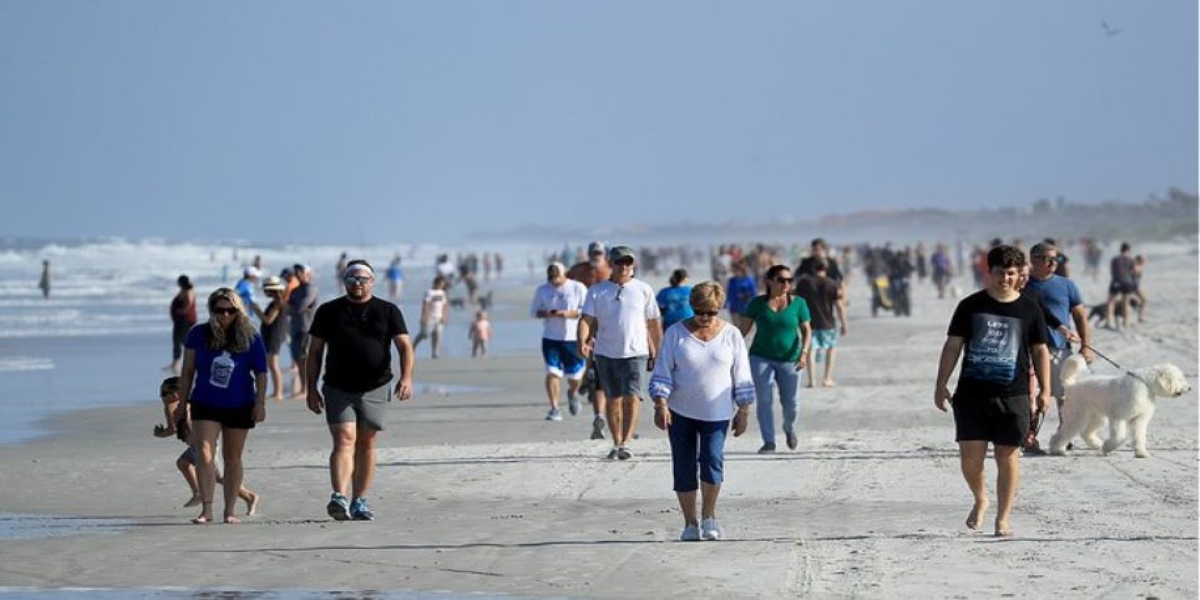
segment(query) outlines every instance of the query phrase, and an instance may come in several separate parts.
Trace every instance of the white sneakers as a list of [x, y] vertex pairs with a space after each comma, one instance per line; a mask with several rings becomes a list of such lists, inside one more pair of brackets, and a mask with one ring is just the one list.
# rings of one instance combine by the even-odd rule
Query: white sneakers
[[719, 524], [715, 518], [704, 518], [699, 527], [693, 524], [686, 525], [681, 534], [680, 541], [717, 541], [721, 539], [722, 533]]

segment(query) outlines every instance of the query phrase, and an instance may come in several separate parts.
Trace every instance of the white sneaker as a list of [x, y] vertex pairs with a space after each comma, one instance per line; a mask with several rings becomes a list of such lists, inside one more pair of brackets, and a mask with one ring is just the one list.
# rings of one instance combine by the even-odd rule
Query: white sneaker
[[690, 524], [685, 526], [679, 539], [686, 542], [693, 541], [699, 541], [701, 538], [700, 530], [695, 524]]
[[544, 420], [553, 421], [562, 421], [563, 419], [561, 412], [558, 408], [554, 408], [550, 410]]
[[702, 520], [700, 528], [700, 538], [704, 540], [713, 541], [721, 540], [721, 532], [719, 524], [715, 518], [707, 518]]

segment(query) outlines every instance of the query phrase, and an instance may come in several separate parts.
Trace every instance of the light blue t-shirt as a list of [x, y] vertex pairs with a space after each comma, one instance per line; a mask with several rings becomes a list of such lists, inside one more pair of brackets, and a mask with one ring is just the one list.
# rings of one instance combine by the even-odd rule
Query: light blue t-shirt
[[694, 316], [690, 303], [691, 286], [680, 285], [663, 288], [657, 293], [656, 300], [662, 314], [662, 321], [664, 330], [677, 322]]
[[[1046, 309], [1062, 323], [1068, 325], [1072, 323], [1071, 310], [1075, 307], [1083, 304], [1081, 294], [1075, 283], [1070, 279], [1056, 275], [1051, 275], [1048, 279], [1040, 280], [1031, 278], [1027, 283], [1027, 287], [1038, 292]], [[1068, 344], [1064, 336], [1058, 331], [1047, 326], [1049, 334], [1049, 345], [1054, 348], [1066, 348]]]

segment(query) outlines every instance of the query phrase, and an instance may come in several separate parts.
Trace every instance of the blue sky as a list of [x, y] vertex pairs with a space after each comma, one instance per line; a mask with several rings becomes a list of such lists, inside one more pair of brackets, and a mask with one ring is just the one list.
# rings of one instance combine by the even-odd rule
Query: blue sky
[[[460, 241], [475, 231], [502, 231], [525, 224], [801, 219], [877, 207], [1022, 205], [1061, 195], [1077, 201], [1138, 200], [1173, 185], [1194, 191], [1197, 183], [1197, 4], [1194, 0], [938, 1], [606, 1], [226, 2], [12, 0], [0, 4], [0, 195], [6, 213], [0, 235], [106, 236], [342, 242]], [[1101, 22], [1121, 32], [1106, 36]]]

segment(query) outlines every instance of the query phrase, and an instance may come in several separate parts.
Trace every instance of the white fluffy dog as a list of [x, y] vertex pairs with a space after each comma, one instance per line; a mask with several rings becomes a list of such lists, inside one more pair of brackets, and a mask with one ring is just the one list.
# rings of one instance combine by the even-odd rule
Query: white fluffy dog
[[[1092, 448], [1101, 448], [1105, 455], [1126, 443], [1127, 429], [1132, 433], [1132, 443], [1136, 457], [1143, 458], [1151, 456], [1146, 447], [1146, 430], [1155, 410], [1155, 397], [1177, 397], [1191, 390], [1180, 368], [1172, 364], [1165, 364], [1133, 370], [1123, 375], [1093, 376], [1077, 379], [1078, 374], [1087, 370], [1087, 363], [1081, 356], [1073, 355], [1067, 359], [1062, 371], [1065, 400], [1061, 415], [1062, 425], [1050, 441], [1050, 454], [1063, 455], [1068, 444], [1078, 435]], [[1097, 434], [1108, 423], [1110, 436], [1102, 443]]]

